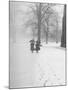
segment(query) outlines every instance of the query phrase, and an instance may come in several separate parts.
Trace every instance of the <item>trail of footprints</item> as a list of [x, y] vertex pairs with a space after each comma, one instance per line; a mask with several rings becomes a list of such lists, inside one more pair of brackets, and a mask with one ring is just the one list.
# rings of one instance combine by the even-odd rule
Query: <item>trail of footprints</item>
[[[61, 83], [59, 83], [60, 82], [60, 78], [58, 78], [56, 73], [55, 72], [49, 64], [47, 64], [48, 70], [49, 71], [46, 70], [44, 71], [40, 64], [38, 64], [39, 72], [40, 75], [39, 80], [40, 83], [43, 82], [43, 86], [46, 86], [48, 82], [51, 82], [52, 85], [56, 83], [51, 80], [55, 80], [59, 82], [58, 83], [59, 86]], [[46, 67], [45, 66], [45, 68], [46, 68]]]

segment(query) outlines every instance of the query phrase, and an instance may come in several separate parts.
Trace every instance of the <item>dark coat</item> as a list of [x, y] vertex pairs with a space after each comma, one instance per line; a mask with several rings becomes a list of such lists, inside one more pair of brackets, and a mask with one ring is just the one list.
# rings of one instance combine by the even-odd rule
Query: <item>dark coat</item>
[[39, 43], [36, 43], [36, 51], [39, 51], [40, 50], [40, 46]]
[[35, 50], [34, 49], [34, 43], [31, 43], [31, 51]]

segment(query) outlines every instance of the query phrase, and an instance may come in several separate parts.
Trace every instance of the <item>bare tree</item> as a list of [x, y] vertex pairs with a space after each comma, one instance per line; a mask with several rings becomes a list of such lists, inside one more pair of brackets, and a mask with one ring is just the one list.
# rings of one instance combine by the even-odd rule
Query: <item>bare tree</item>
[[50, 16], [51, 21], [49, 25], [50, 26], [52, 26], [56, 32], [55, 36], [56, 38], [56, 43], [58, 43], [58, 33], [59, 23], [59, 19], [58, 21], [59, 16], [58, 13], [52, 10], [53, 12]]
[[[41, 30], [43, 30], [42, 26], [44, 26], [45, 33], [46, 37], [46, 43], [48, 43], [48, 39], [49, 25], [49, 19], [51, 16], [51, 14], [55, 14], [56, 16], [56, 14], [52, 8], [52, 7], [56, 5], [54, 4], [47, 4], [39, 3], [35, 3], [29, 6], [30, 10], [31, 8], [31, 12], [28, 12], [30, 13], [28, 14], [33, 13], [32, 16], [33, 14], [33, 18], [29, 19], [31, 18], [29, 18], [26, 24], [28, 26], [32, 25], [32, 27], [36, 28], [38, 31], [37, 35], [38, 37], [38, 41], [40, 41], [41, 35]], [[47, 25], [45, 25], [46, 22]], [[56, 17], [56, 19], [57, 19], [57, 18]], [[34, 31], [34, 30], [33, 29], [33, 31]]]

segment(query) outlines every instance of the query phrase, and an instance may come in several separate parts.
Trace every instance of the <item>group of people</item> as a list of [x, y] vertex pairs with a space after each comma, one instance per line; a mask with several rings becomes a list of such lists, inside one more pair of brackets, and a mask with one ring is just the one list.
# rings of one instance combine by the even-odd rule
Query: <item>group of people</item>
[[39, 49], [40, 51], [41, 42], [37, 40], [38, 41], [34, 41], [34, 39], [32, 40], [30, 40], [30, 49], [33, 54], [33, 51], [36, 51], [38, 54]]

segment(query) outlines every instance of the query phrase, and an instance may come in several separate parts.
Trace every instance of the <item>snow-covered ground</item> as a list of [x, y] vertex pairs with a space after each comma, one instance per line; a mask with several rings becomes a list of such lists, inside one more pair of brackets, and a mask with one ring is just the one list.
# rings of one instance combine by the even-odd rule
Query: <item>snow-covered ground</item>
[[10, 43], [10, 87], [13, 88], [29, 87], [45, 86], [60, 85], [65, 85], [65, 49], [61, 48], [60, 47], [60, 43], [56, 44], [57, 43], [47, 43], [49, 44], [42, 43], [42, 46], [40, 51], [38, 52], [40, 53], [33, 52], [35, 53], [31, 53], [30, 48], [29, 40], [27, 40], [23, 39], [22, 42]]

